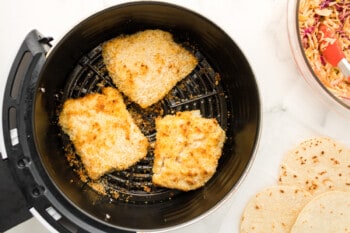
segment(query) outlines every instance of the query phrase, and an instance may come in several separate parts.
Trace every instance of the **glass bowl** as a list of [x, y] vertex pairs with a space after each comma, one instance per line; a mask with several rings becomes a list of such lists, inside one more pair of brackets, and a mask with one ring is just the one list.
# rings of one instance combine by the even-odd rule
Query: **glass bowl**
[[[350, 106], [350, 94], [347, 96], [344, 95], [336, 89], [324, 84], [322, 77], [318, 77], [315, 70], [312, 68], [313, 66], [308, 59], [305, 52], [302, 42], [302, 32], [301, 25], [299, 21], [299, 13], [301, 5], [306, 0], [289, 0], [287, 8], [287, 16], [288, 36], [291, 49], [295, 61], [302, 75], [306, 81], [317, 94], [334, 108], [340, 112], [349, 114]], [[323, 0], [325, 1], [319, 1], [320, 4], [325, 4], [331, 1]], [[316, 34], [316, 29], [312, 32]], [[350, 83], [349, 85], [349, 94], [350, 92]]]

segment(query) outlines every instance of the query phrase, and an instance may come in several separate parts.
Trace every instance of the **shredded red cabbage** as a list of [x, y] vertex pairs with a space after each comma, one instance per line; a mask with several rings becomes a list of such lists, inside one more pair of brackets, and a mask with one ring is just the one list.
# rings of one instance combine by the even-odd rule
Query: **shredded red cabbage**
[[306, 27], [303, 31], [303, 35], [305, 36], [310, 34], [315, 30], [315, 26], [313, 26], [315, 25], [311, 26], [307, 28]]
[[323, 0], [320, 4], [320, 8], [323, 9], [329, 7], [330, 3], [334, 1], [335, 0]]
[[320, 55], [320, 60], [322, 65], [325, 66], [326, 65], [326, 61], [323, 55]]

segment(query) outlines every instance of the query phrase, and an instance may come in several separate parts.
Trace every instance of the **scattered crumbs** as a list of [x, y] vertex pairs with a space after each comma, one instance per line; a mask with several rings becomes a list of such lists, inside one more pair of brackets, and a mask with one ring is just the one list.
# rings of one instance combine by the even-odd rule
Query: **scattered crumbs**
[[219, 74], [217, 72], [215, 75], [215, 84], [217, 87], [220, 83], [220, 80], [221, 78]]
[[109, 189], [109, 194], [115, 199], [117, 200], [120, 196], [119, 192], [118, 192], [115, 190], [111, 189], [110, 191]]
[[144, 185], [143, 188], [144, 191], [149, 193], [150, 191], [151, 193], [151, 188], [148, 186]]
[[88, 185], [94, 190], [100, 194], [105, 195], [106, 195], [106, 193], [105, 186], [103, 184], [96, 182], [90, 181], [92, 182], [88, 182]]

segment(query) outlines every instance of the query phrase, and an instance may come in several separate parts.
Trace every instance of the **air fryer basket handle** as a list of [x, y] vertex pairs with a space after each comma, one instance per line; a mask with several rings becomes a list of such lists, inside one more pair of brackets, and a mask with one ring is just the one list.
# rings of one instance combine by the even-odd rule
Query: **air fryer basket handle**
[[50, 41], [53, 39], [50, 37], [43, 37], [37, 30], [33, 30], [28, 33], [19, 50], [10, 71], [7, 82], [5, 93], [5, 98], [9, 97], [10, 99], [15, 100], [15, 99], [20, 100], [19, 92], [25, 80], [32, 79], [34, 75], [36, 79], [37, 78], [46, 60], [46, 55], [49, 50], [51, 46]]
[[21, 46], [13, 63], [8, 77], [4, 95], [3, 108], [3, 132], [6, 149], [6, 154], [4, 150], [0, 162], [0, 180], [1, 184], [0, 201], [0, 232], [5, 231], [17, 225], [31, 217], [29, 210], [31, 206], [25, 197], [24, 190], [25, 185], [29, 182], [33, 182], [31, 177], [23, 173], [23, 169], [19, 169], [18, 162], [23, 153], [16, 146], [18, 143], [18, 138], [11, 133], [11, 130], [16, 130], [18, 125], [16, 118], [11, 118], [10, 109], [19, 109], [22, 87], [32, 80], [37, 78], [46, 60], [46, 55], [51, 46], [49, 42], [53, 39], [52, 38], [44, 37], [36, 30], [32, 30], [26, 37]]

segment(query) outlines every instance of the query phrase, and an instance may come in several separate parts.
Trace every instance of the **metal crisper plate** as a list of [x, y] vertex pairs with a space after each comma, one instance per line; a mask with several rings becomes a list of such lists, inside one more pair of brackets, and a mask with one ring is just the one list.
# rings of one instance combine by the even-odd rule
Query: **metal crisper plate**
[[[219, 76], [204, 57], [199, 51], [192, 51], [198, 59], [199, 63], [193, 72], [177, 84], [168, 94], [163, 100], [146, 109], [143, 109], [129, 100], [125, 97], [125, 102], [136, 123], [144, 134], [149, 140], [151, 144], [155, 141], [155, 118], [180, 111], [200, 109], [202, 116], [209, 118], [216, 118], [223, 129], [227, 130], [229, 119], [231, 116], [228, 111], [228, 101]], [[179, 191], [156, 187], [152, 183], [153, 149], [151, 147], [146, 158], [141, 161], [127, 170], [114, 172], [104, 176], [97, 182], [98, 186], [92, 184], [86, 176], [82, 180], [92, 187], [103, 187], [107, 194], [119, 201], [138, 203], [150, 203], [167, 201], [181, 192]], [[107, 86], [115, 86], [109, 76], [103, 61], [101, 50], [101, 45], [99, 45], [88, 54], [82, 57], [77, 65], [73, 70], [63, 93], [63, 102], [68, 98], [78, 98], [92, 92], [100, 92], [102, 87]], [[63, 144], [66, 149], [66, 153], [72, 160], [72, 153], [74, 161], [69, 162], [75, 171], [84, 171], [83, 167], [79, 158], [74, 152], [74, 148], [67, 135], [62, 133]]]

